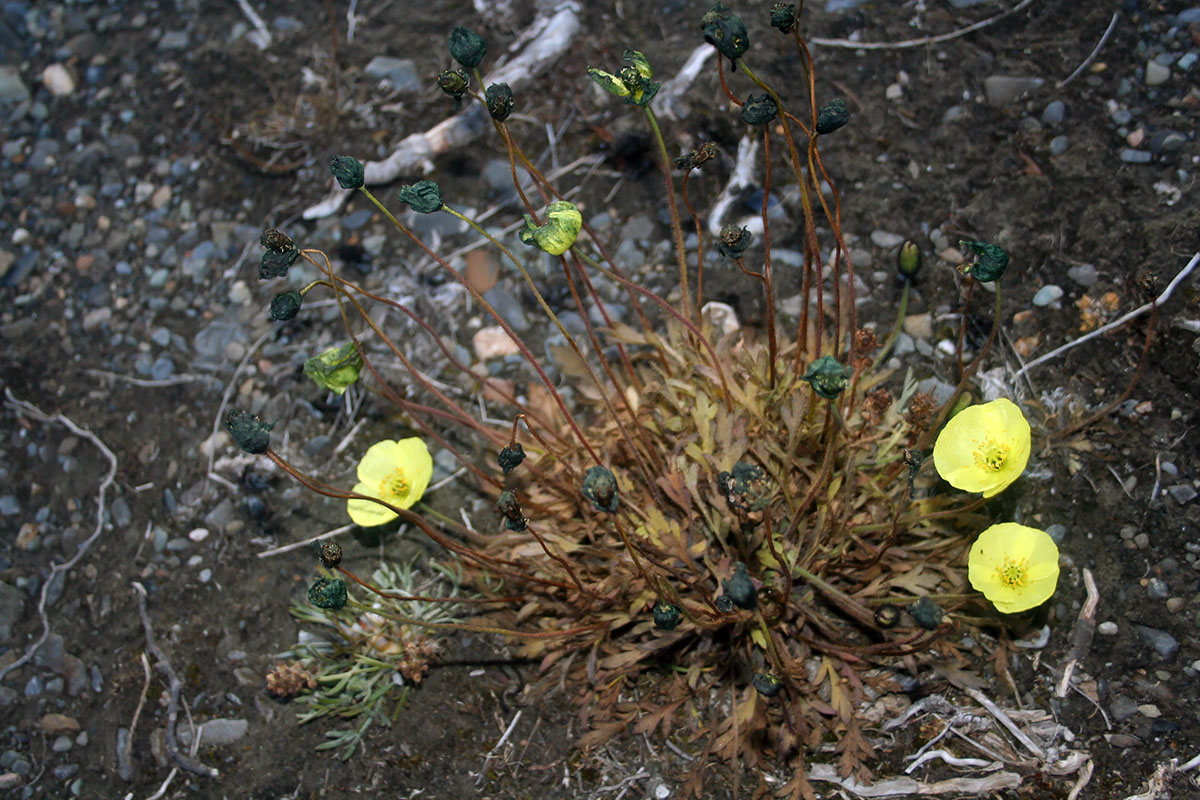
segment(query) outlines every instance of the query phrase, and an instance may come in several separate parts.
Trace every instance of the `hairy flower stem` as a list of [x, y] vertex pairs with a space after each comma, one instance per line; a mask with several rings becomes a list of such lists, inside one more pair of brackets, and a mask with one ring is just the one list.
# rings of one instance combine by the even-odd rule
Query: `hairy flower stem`
[[698, 312], [703, 309], [704, 304], [703, 297], [704, 240], [703, 231], [701, 221], [690, 202], [687, 190], [691, 169], [683, 174], [681, 185], [681, 197], [685, 207], [693, 219], [697, 240], [697, 270], [696, 303]]
[[912, 283], [910, 279], [905, 279], [903, 287], [896, 320], [888, 336], [871, 365], [871, 370], [876, 371], [883, 364], [895, 343], [902, 328], [906, 313], [910, 295]]
[[777, 383], [776, 364], [778, 347], [776, 336], [775, 313], [775, 298], [771, 277], [771, 249], [768, 217], [771, 181], [770, 144], [770, 133], [768, 125], [763, 125], [764, 156], [764, 183], [761, 218], [763, 223], [764, 251], [763, 281], [766, 298], [766, 310], [769, 350], [768, 363], [770, 388], [774, 389]]
[[683, 233], [677, 205], [671, 169], [672, 161], [668, 154], [664, 140], [655, 115], [648, 104], [643, 107], [661, 156], [664, 180], [667, 191], [667, 208], [670, 216], [674, 247], [678, 264], [681, 299], [681, 310], [683, 317], [692, 320], [690, 294]]
[[443, 258], [426, 245], [423, 241], [404, 225], [371, 193], [363, 186], [359, 189], [385, 216], [400, 231], [455, 278], [489, 314], [513, 341], [547, 388], [566, 421], [581, 444], [597, 464], [603, 463], [578, 426], [554, 384], [548, 377], [538, 361], [514, 330], [481, 294], [455, 269]]

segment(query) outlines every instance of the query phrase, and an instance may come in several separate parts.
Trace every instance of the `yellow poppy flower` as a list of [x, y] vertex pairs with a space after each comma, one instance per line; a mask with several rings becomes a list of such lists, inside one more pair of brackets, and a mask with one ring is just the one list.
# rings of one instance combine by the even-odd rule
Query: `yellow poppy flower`
[[[353, 489], [355, 493], [377, 498], [398, 508], [407, 509], [420, 499], [428, 485], [432, 474], [432, 458], [424, 442], [420, 438], [413, 437], [397, 441], [389, 440], [377, 442], [369, 448], [357, 467], [358, 482]], [[387, 507], [368, 500], [350, 499], [347, 503], [347, 512], [354, 523], [365, 527], [383, 525], [399, 516]]]
[[1001, 613], [1014, 613], [1037, 607], [1054, 594], [1059, 574], [1059, 551], [1052, 538], [1044, 531], [1014, 523], [999, 523], [982, 532], [971, 548], [968, 563], [968, 576], [972, 587], [981, 592]]
[[1030, 452], [1030, 427], [1017, 406], [1009, 400], [1002, 398], [966, 408], [950, 419], [935, 441], [933, 457], [937, 472], [954, 487], [969, 492], [981, 492], [985, 498], [992, 497], [1005, 489], [1021, 475], [1027, 463]]

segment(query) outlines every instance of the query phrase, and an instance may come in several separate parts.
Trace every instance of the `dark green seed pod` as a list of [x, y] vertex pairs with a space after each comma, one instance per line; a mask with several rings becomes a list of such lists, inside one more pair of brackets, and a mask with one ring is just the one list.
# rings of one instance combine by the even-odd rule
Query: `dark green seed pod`
[[743, 56], [749, 46], [749, 39], [745, 25], [738, 16], [729, 13], [729, 9], [722, 3], [718, 3], [701, 18], [701, 28], [705, 41], [717, 48], [721, 54], [734, 61]]
[[439, 73], [437, 80], [438, 85], [444, 93], [452, 97], [461, 103], [462, 98], [469, 88], [469, 75], [461, 69], [448, 69]]
[[932, 631], [937, 629], [943, 620], [944, 613], [941, 607], [927, 596], [923, 596], [915, 603], [909, 606], [909, 611], [915, 622], [924, 629]]
[[318, 577], [309, 588], [307, 594], [310, 603], [319, 608], [334, 610], [342, 609], [347, 603], [347, 588], [343, 580]]
[[365, 172], [363, 164], [354, 157], [342, 155], [331, 156], [330, 165], [330, 170], [342, 189], [357, 189], [364, 187], [364, 178]]
[[715, 157], [718, 151], [717, 145], [713, 142], [707, 142], [699, 148], [688, 153], [674, 161], [676, 167], [685, 170], [691, 170], [700, 166]]
[[272, 299], [269, 310], [269, 318], [276, 321], [287, 321], [295, 318], [301, 309], [303, 298], [299, 291], [291, 291], [278, 294]]
[[809, 382], [818, 395], [826, 399], [833, 400], [837, 398], [846, 387], [848, 380], [848, 375], [843, 365], [831, 355], [826, 355], [811, 364], [801, 380]]
[[874, 617], [875, 622], [880, 628], [887, 629], [893, 628], [899, 623], [901, 616], [901, 609], [895, 605], [889, 604], [881, 605], [875, 612]]
[[270, 432], [275, 424], [263, 422], [258, 416], [239, 409], [235, 409], [227, 414], [225, 420], [225, 427], [242, 450], [252, 454], [262, 454], [268, 449], [270, 442]]
[[749, 96], [741, 109], [741, 117], [748, 125], [766, 125], [773, 121], [778, 115], [778, 107], [772, 98], [767, 93], [759, 96]]
[[960, 246], [967, 248], [978, 256], [978, 262], [965, 264], [960, 267], [962, 273], [973, 277], [982, 282], [991, 282], [1000, 278], [1007, 269], [1009, 262], [1009, 256], [1001, 247], [992, 244], [976, 241], [960, 241]]
[[715, 604], [718, 610], [723, 613], [733, 613], [736, 607], [732, 598], [726, 594], [721, 594], [715, 598]]
[[922, 265], [922, 256], [919, 246], [911, 240], [906, 240], [901, 246], [897, 255], [897, 270], [902, 279], [911, 280], [915, 278]]
[[498, 455], [498, 463], [505, 475], [509, 474], [522, 463], [526, 456], [523, 446], [517, 442], [512, 443], [502, 448]]
[[289, 250], [295, 247], [293, 240], [289, 236], [274, 228], [264, 230], [260, 237], [260, 243], [264, 249], [273, 250]]
[[782, 682], [779, 677], [771, 673], [757, 673], [753, 678], [752, 683], [757, 692], [764, 697], [769, 698], [773, 698], [781, 693], [783, 686]]
[[615, 514], [619, 507], [618, 487], [613, 472], [602, 466], [593, 466], [586, 471], [583, 482], [582, 491], [585, 498], [592, 502], [594, 508], [598, 511], [604, 511]]
[[457, 26], [450, 32], [448, 44], [450, 53], [454, 59], [466, 69], [472, 69], [479, 65], [486, 55], [487, 49], [486, 43], [482, 36], [463, 26]]
[[502, 82], [489, 85], [485, 92], [486, 105], [492, 118], [498, 121], [504, 121], [509, 117], [514, 107], [514, 98], [510, 85]]
[[770, 501], [770, 488], [766, 480], [766, 473], [762, 468], [749, 462], [738, 462], [733, 466], [732, 471], [719, 473], [717, 480], [718, 491], [732, 508], [743, 512], [762, 511]]
[[338, 567], [342, 560], [343, 554], [341, 546], [336, 541], [328, 540], [321, 543], [320, 548], [319, 555], [322, 565], [329, 569], [334, 569]]
[[508, 530], [520, 532], [527, 529], [527, 521], [523, 514], [521, 506], [517, 500], [515, 490], [503, 490], [498, 497], [496, 507], [505, 516], [505, 526]]
[[835, 98], [824, 105], [819, 109], [816, 130], [818, 134], [828, 134], [844, 126], [850, 119], [850, 112], [844, 100], [840, 98]]
[[432, 180], [422, 180], [413, 184], [401, 186], [398, 192], [398, 199], [402, 202], [408, 204], [413, 211], [427, 214], [439, 211], [443, 206], [443, 200], [439, 186]]
[[748, 610], [757, 609], [757, 589], [747, 572], [746, 565], [740, 561], [735, 564], [734, 575], [729, 579], [722, 582], [726, 593], [737, 607]]
[[299, 254], [298, 248], [292, 246], [291, 248], [280, 250], [269, 249], [264, 251], [260, 261], [259, 272], [259, 279], [263, 280], [286, 276], [290, 267], [296, 260]]
[[736, 259], [740, 257], [749, 247], [754, 237], [747, 228], [729, 224], [722, 228], [716, 242], [716, 248], [723, 256]]
[[669, 631], [673, 630], [679, 625], [682, 620], [682, 614], [680, 608], [676, 605], [660, 602], [656, 602], [653, 607], [652, 612], [654, 623], [658, 628]]
[[770, 10], [770, 25], [783, 33], [790, 33], [798, 22], [795, 4], [778, 2], [774, 4]]

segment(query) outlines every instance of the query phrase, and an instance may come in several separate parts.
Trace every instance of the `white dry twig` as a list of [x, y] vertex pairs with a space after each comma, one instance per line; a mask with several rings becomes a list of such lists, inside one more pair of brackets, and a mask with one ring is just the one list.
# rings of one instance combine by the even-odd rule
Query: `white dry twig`
[[664, 82], [661, 89], [651, 102], [651, 107], [660, 117], [671, 120], [681, 120], [686, 114], [685, 96], [707, 61], [718, 51], [712, 46], [706, 43], [695, 48], [675, 76]]
[[1145, 304], [1113, 321], [1028, 362], [1015, 373], [1012, 379], [1014, 383], [1030, 369], [1043, 363], [1084, 342], [1108, 332], [1147, 312], [1153, 307], [1164, 303], [1171, 295], [1180, 283], [1187, 277], [1200, 261], [1200, 252], [1196, 252], [1188, 263], [1172, 280], [1160, 295], [1154, 300]]
[[[535, 21], [516, 39], [511, 49], [516, 55], [500, 63], [485, 79], [486, 83], [507, 82], [515, 91], [540, 75], [568, 51], [580, 27], [580, 4], [574, 0], [562, 2], [543, 2]], [[481, 135], [487, 126], [488, 114], [481, 104], [473, 104], [468, 108], [425, 131], [411, 134], [384, 160], [364, 162], [364, 181], [367, 186], [387, 183], [401, 176], [433, 171], [432, 158], [462, 146]], [[305, 209], [302, 216], [308, 220], [327, 217], [337, 212], [349, 198], [351, 191], [335, 188], [325, 199]]]
[[255, 11], [247, 0], [237, 0], [238, 5], [244, 14], [248, 18], [255, 29], [255, 33], [248, 35], [247, 39], [254, 43], [259, 50], [265, 50], [271, 45], [272, 39], [270, 32], [261, 16]]
[[994, 16], [953, 32], [898, 42], [860, 42], [848, 39], [828, 39], [817, 37], [806, 40], [808, 44], [852, 49], [871, 50], [903, 49], [923, 46], [956, 39], [983, 28], [1020, 11], [1033, 2], [1033, 0], [1023, 0], [1017, 6]]
[[832, 783], [862, 798], [871, 798], [942, 795], [946, 794], [985, 797], [1004, 789], [1016, 788], [1021, 782], [1020, 776], [1012, 772], [1003, 771], [981, 778], [971, 778], [961, 777], [929, 783], [920, 782], [913, 778], [901, 777], [878, 781], [869, 785], [862, 784], [853, 777], [842, 778], [834, 765], [821, 764], [813, 766], [807, 775], [810, 780]]
[[990, 762], [982, 759], [957, 757], [945, 750], [939, 749], [925, 752], [918, 756], [905, 770], [905, 774], [910, 774], [927, 761], [934, 759], [939, 759], [950, 765], [963, 767], [998, 768], [1003, 765], [998, 762]]
[[320, 540], [334, 537], [353, 530], [356, 526], [353, 524], [348, 524], [321, 533], [303, 540], [262, 551], [257, 554], [257, 558], [265, 558], [277, 555], [304, 547]]
[[0, 680], [14, 670], [29, 662], [48, 638], [50, 631], [50, 623], [46, 610], [47, 598], [59, 575], [71, 570], [85, 555], [104, 529], [106, 506], [106, 493], [114, 481], [118, 466], [117, 458], [109, 447], [88, 429], [81, 427], [61, 413], [50, 415], [32, 404], [15, 397], [10, 388], [5, 388], [6, 404], [16, 411], [39, 422], [60, 424], [77, 436], [86, 439], [99, 449], [110, 465], [97, 490], [96, 524], [91, 535], [79, 545], [75, 555], [66, 561], [53, 564], [48, 575], [42, 583], [37, 606], [37, 612], [43, 630], [38, 638], [26, 648], [21, 656], [0, 669]]
[[1180, 766], [1177, 759], [1171, 759], [1158, 765], [1153, 773], [1147, 780], [1144, 791], [1128, 796], [1123, 800], [1157, 800], [1161, 797], [1167, 796], [1167, 789], [1172, 779], [1177, 775], [1190, 771], [1200, 765], [1200, 754]]
[[1083, 576], [1086, 592], [1086, 600], [1077, 617], [1071, 636], [1072, 645], [1063, 668], [1062, 675], [1056, 687], [1056, 696], [1062, 698], [1066, 696], [1075, 669], [1079, 661], [1089, 652], [1095, 632], [1095, 616], [1100, 598], [1093, 574], [1090, 569], [1084, 568]]
[[754, 172], [759, 145], [758, 138], [746, 135], [739, 141], [735, 164], [727, 184], [714, 204], [708, 218], [708, 226], [710, 234], [715, 237], [719, 235], [726, 214], [742, 190], [755, 185]]
[[1056, 84], [1056, 89], [1061, 89], [1076, 78], [1080, 74], [1092, 63], [1114, 30], [1119, 18], [1119, 12], [1114, 11], [1110, 22], [1106, 30], [1095, 47], [1083, 62], [1079, 65], [1077, 69], [1066, 78]]
[[1039, 746], [1013, 722], [1010, 716], [1001, 709], [981, 692], [977, 689], [969, 686], [962, 686], [963, 690], [982, 706], [1014, 736], [1032, 755], [1041, 760], [1046, 758], [1044, 750]]

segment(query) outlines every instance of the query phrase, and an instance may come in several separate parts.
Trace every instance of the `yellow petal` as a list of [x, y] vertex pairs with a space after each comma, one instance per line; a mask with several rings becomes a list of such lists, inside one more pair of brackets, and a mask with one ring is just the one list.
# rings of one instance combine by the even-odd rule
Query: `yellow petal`
[[424, 441], [416, 436], [397, 441], [394, 451], [395, 465], [401, 470], [409, 488], [407, 494], [396, 504], [403, 508], [409, 508], [419, 500], [428, 486], [432, 473], [432, 457]]
[[[1001, 613], [1017, 613], [1040, 605], [1052, 596], [1056, 588], [1059, 573], [1057, 548], [1050, 536], [1041, 530], [1013, 523], [999, 523], [983, 531], [972, 546], [968, 563], [968, 577], [972, 586], [983, 594]], [[1000, 571], [1007, 564], [1020, 564], [1024, 570], [1023, 580], [1013, 585], [1004, 580]]]
[[[398, 515], [387, 507], [371, 501], [358, 499], [349, 499], [347, 503], [347, 512], [354, 523], [364, 527], [370, 527], [385, 524], [395, 519]], [[364, 483], [359, 483], [353, 489], [354, 493], [374, 496], [374, 488]]]
[[[390, 439], [374, 443], [364, 455], [357, 468], [357, 476], [359, 481], [377, 487], [389, 476], [394, 472], [397, 461], [395, 453], [398, 443]], [[371, 493], [374, 494], [374, 488]]]

